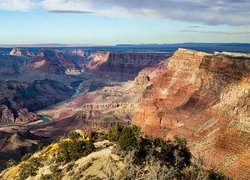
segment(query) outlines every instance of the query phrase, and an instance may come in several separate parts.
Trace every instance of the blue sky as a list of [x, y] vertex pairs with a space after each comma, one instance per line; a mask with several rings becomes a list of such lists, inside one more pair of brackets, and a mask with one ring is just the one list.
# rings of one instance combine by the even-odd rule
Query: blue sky
[[212, 0], [136, 0], [131, 0], [0, 0], [0, 44], [27, 44], [50, 43], [83, 44], [90, 44], [109, 45], [123, 43], [131, 43], [135, 44], [148, 43], [168, 43], [191, 42], [243, 42], [250, 43], [250, 2], [243, 0], [234, 1], [230, 0], [222, 0], [218, 1]]

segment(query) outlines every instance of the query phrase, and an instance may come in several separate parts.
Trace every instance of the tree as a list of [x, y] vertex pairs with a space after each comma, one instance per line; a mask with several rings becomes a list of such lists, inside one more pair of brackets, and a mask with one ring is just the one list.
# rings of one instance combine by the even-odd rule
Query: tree
[[62, 162], [69, 163], [67, 162], [75, 161], [80, 158], [86, 156], [91, 153], [94, 149], [94, 145], [92, 141], [75, 140], [73, 141], [68, 141], [62, 142], [59, 146], [59, 150], [57, 158], [57, 161]]
[[111, 127], [111, 128], [107, 134], [107, 139], [112, 142], [117, 142], [120, 136], [123, 129], [124, 128], [120, 125], [121, 124], [117, 122], [116, 124], [115, 122], [115, 125]]
[[132, 150], [136, 145], [137, 144], [137, 140], [134, 133], [133, 128], [129, 127], [124, 127], [122, 130], [122, 131], [118, 140], [118, 145], [121, 150], [128, 151]]

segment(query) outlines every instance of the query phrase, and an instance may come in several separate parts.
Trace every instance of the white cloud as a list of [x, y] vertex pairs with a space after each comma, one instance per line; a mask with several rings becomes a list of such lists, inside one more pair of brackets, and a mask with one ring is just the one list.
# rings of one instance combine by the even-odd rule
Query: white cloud
[[142, 18], [146, 19], [151, 18], [155, 18], [173, 20], [200, 24], [213, 25], [224, 25], [239, 26], [250, 25], [250, 0], [0, 0], [0, 10], [28, 10], [32, 8], [36, 5], [49, 11], [56, 12], [75, 13], [92, 12], [96, 14], [96, 15], [113, 17], [132, 18]]
[[43, 0], [44, 7], [50, 10], [62, 10], [81, 11], [88, 11], [93, 12], [98, 15], [115, 17], [132, 18], [157, 18], [166, 19], [196, 23], [211, 25], [220, 25], [225, 24], [234, 26], [243, 25], [250, 25], [250, 0], [219, 0], [221, 1], [215, 0]]
[[68, 11], [73, 11], [71, 12], [80, 11], [88, 11], [93, 10], [90, 7], [91, 4], [90, 4], [88, 0], [83, 1], [79, 0], [43, 0], [42, 5], [45, 9], [52, 11], [54, 10], [58, 10], [63, 11], [61, 10]]
[[34, 8], [35, 4], [34, 1], [30, 0], [1, 0], [0, 3], [0, 10], [4, 10], [19, 11], [26, 11], [31, 9]]

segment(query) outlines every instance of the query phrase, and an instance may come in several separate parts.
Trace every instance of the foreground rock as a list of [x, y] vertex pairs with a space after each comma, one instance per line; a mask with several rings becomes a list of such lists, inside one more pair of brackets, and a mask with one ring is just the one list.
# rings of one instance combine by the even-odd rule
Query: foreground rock
[[249, 172], [250, 164], [247, 160], [250, 159], [250, 59], [247, 55], [239, 54], [221, 53], [211, 54], [183, 49], [179, 49], [173, 56], [167, 65], [165, 71], [158, 77], [153, 80], [153, 84], [145, 91], [145, 97], [140, 105], [132, 121], [142, 128], [145, 134], [161, 137], [166, 139], [171, 138], [176, 135], [184, 137], [191, 143], [190, 148], [195, 154], [200, 153], [205, 159], [207, 164], [211, 166], [215, 166], [219, 168], [231, 177], [248, 179], [250, 176]]

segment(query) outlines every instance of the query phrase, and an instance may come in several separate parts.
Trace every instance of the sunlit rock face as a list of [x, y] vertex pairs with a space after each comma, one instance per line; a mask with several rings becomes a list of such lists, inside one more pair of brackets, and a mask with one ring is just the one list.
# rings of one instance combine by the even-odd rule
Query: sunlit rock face
[[13, 48], [11, 52], [10, 53], [11, 56], [22, 56], [22, 52], [21, 49]]
[[166, 66], [164, 72], [160, 75], [152, 80], [152, 85], [148, 87], [144, 94], [144, 98], [140, 104], [132, 121], [143, 128], [144, 134], [166, 138], [171, 138], [176, 135], [187, 138], [190, 143], [190, 147], [193, 152], [202, 154], [208, 165], [214, 165], [232, 177], [249, 177], [249, 173], [250, 163], [246, 160], [250, 158], [250, 59], [248, 55], [227, 53], [219, 53], [211, 54], [183, 49], [178, 49]]

